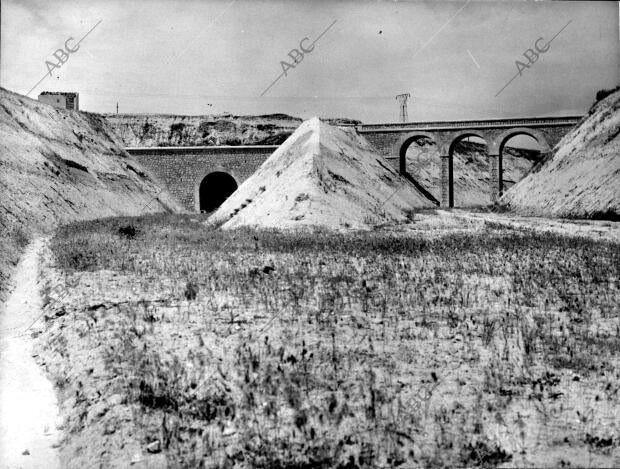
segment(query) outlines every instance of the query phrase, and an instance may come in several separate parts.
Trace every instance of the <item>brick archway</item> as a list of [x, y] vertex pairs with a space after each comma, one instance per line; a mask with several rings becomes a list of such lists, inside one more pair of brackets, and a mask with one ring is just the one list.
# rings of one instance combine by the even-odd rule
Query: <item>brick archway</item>
[[477, 137], [484, 141], [487, 146], [487, 154], [490, 155], [491, 145], [492, 141], [487, 133], [475, 130], [465, 130], [451, 134], [445, 142], [447, 146], [442, 153], [442, 204], [451, 208], [454, 207], [454, 152], [457, 144], [467, 137]]
[[203, 177], [198, 186], [197, 208], [201, 212], [210, 212], [214, 211], [237, 189], [238, 185], [234, 177], [226, 171], [213, 171]]
[[524, 127], [519, 127], [517, 128], [510, 129], [497, 136], [494, 142], [499, 155], [500, 154], [508, 140], [517, 135], [527, 135], [535, 139], [541, 148], [541, 152], [545, 153], [550, 151], [551, 149], [545, 135], [540, 131], [536, 129]]
[[540, 149], [541, 157], [547, 154], [551, 150], [546, 137], [542, 132], [535, 129], [524, 127], [519, 127], [504, 132], [496, 137], [497, 159], [497, 198], [501, 197], [504, 192], [504, 149], [508, 141], [512, 138], [521, 135], [526, 135], [534, 139], [537, 143]]
[[439, 200], [435, 198], [431, 191], [431, 186], [426, 186], [420, 182], [417, 175], [408, 174], [406, 157], [408, 149], [412, 143], [419, 139], [424, 138], [428, 139], [439, 148], [439, 147], [436, 137], [429, 133], [425, 132], [412, 132], [399, 139], [393, 147], [393, 151], [398, 155], [399, 167], [399, 173], [407, 179], [430, 201], [438, 207], [440, 204]]
[[399, 155], [399, 170], [401, 174], [406, 174], [406, 154], [409, 147], [413, 142], [420, 138], [426, 138], [432, 141], [439, 147], [439, 143], [436, 137], [430, 133], [426, 132], [412, 132], [400, 138], [394, 146], [393, 154]]

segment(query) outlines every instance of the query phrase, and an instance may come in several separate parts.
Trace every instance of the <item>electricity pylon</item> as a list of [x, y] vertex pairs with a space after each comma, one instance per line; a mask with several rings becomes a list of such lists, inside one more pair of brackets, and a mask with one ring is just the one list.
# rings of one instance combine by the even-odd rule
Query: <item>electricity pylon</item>
[[400, 117], [402, 122], [404, 123], [408, 121], [407, 105], [407, 101], [411, 94], [407, 93], [403, 93], [396, 96], [396, 99], [399, 101], [400, 105]]

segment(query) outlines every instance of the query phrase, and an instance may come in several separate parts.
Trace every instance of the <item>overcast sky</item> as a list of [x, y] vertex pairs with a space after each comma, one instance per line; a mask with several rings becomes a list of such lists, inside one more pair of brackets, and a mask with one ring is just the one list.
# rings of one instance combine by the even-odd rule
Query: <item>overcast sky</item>
[[[35, 98], [42, 90], [80, 92], [80, 108], [95, 112], [114, 112], [118, 100], [120, 112], [199, 114], [230, 112], [234, 114], [261, 114], [281, 112], [305, 118], [315, 115], [327, 117], [348, 117], [370, 122], [398, 121], [399, 107], [394, 95], [409, 92], [412, 96], [409, 106], [409, 120], [437, 120], [580, 114], [586, 113], [598, 89], [615, 87], [620, 80], [618, 2], [482, 2], [360, 1], [134, 0], [1, 0], [0, 86], [25, 95], [47, 72], [45, 61], [56, 62], [52, 55], [71, 36], [70, 47], [101, 20], [64, 64], [41, 82], [28, 96]], [[281, 61], [293, 62], [287, 55], [302, 42], [306, 49], [327, 29], [301, 63], [290, 69], [263, 95], [264, 90], [283, 72]], [[541, 49], [557, 33], [546, 52], [518, 75], [516, 60], [528, 64], [522, 53], [538, 44]], [[513, 82], [496, 95], [514, 77]]]

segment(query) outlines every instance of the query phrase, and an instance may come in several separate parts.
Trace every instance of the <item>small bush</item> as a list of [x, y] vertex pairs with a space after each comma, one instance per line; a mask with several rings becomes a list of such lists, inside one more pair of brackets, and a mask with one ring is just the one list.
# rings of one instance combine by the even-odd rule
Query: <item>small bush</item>
[[118, 233], [128, 239], [132, 239], [135, 237], [137, 232], [136, 228], [132, 225], [125, 225], [127, 226], [123, 226], [118, 229]]
[[496, 467], [500, 464], [511, 460], [512, 456], [503, 449], [496, 445], [491, 445], [483, 441], [479, 441], [474, 444], [470, 443], [463, 448], [461, 455], [461, 461], [465, 467], [466, 466]]
[[620, 85], [614, 88], [610, 89], [602, 89], [596, 92], [596, 102], [598, 102], [602, 100], [619, 90], [620, 90]]
[[172, 134], [177, 133], [181, 133], [185, 128], [185, 124], [181, 123], [174, 123], [170, 125], [170, 133]]
[[144, 137], [150, 133], [154, 130], [154, 126], [147, 121], [143, 124], [142, 129], [142, 137]]
[[198, 285], [194, 282], [190, 281], [188, 281], [185, 288], [184, 295], [184, 296], [188, 301], [192, 301], [196, 299], [199, 289]]

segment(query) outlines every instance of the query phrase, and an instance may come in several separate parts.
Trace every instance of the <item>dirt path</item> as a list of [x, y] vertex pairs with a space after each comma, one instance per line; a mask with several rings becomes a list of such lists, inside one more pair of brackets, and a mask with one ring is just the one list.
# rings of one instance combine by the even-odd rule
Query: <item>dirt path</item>
[[38, 468], [55, 469], [60, 467], [57, 451], [52, 447], [61, 435], [56, 426], [59, 421], [59, 415], [56, 397], [53, 388], [32, 356], [32, 339], [29, 333], [25, 333], [29, 326], [39, 317], [42, 305], [37, 278], [39, 253], [44, 243], [43, 239], [38, 239], [29, 245], [19, 264], [13, 280], [16, 286], [0, 315], [0, 468]]
[[481, 213], [468, 211], [464, 209], [453, 209], [450, 211], [437, 209], [436, 213], [444, 217], [457, 217], [463, 219], [485, 222], [485, 221], [497, 223], [508, 227], [521, 228], [527, 228], [542, 232], [554, 233], [559, 234], [586, 237], [597, 240], [607, 240], [616, 242], [620, 242], [620, 224], [616, 222], [604, 220], [575, 220], [556, 218], [533, 217], [521, 216], [513, 214], [487, 213]]

